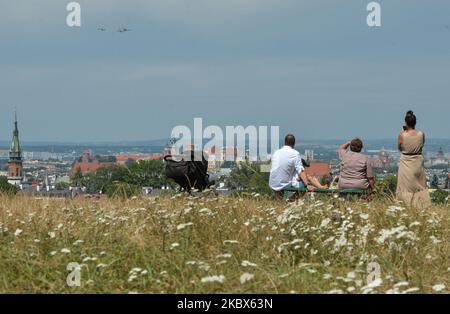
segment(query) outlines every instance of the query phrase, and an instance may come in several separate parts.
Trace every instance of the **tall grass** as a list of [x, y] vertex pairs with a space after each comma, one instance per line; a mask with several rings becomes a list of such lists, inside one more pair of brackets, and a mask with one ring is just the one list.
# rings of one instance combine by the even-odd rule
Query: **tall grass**
[[[439, 293], [448, 293], [450, 286], [450, 211], [448, 205], [422, 210], [405, 208], [391, 200], [356, 201], [328, 198], [313, 200], [309, 198], [290, 204], [280, 203], [263, 197], [223, 198], [211, 195], [191, 197], [179, 194], [152, 198], [137, 198], [129, 200], [107, 199], [43, 199], [20, 196], [0, 196], [0, 292], [9, 293], [211, 293]], [[73, 261], [81, 265], [81, 287], [69, 287], [66, 282], [68, 274], [67, 265]]]

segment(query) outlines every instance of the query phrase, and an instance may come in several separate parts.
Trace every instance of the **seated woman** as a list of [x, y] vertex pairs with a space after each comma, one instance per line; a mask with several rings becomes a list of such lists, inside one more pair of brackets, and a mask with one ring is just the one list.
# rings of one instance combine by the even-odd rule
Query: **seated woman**
[[[361, 153], [363, 146], [363, 142], [358, 138], [353, 139], [353, 140], [341, 145], [338, 151], [341, 164], [341, 168], [338, 185], [339, 189], [375, 189], [375, 184], [374, 177], [372, 173], [372, 168], [370, 162], [369, 157]], [[350, 151], [347, 150], [350, 146]]]

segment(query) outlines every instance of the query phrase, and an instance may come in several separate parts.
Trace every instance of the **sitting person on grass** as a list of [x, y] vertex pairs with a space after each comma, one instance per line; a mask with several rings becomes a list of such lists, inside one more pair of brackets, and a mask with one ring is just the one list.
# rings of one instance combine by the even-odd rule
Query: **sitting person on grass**
[[[341, 163], [341, 167], [338, 185], [339, 189], [375, 189], [375, 182], [369, 157], [361, 153], [363, 146], [363, 142], [358, 138], [356, 138], [351, 141], [345, 143], [340, 146], [338, 152]], [[350, 146], [350, 151], [347, 150]]]
[[280, 199], [283, 195], [283, 190], [290, 187], [297, 188], [306, 188], [310, 191], [312, 191], [316, 188], [327, 188], [322, 186], [317, 178], [308, 175], [304, 170], [300, 153], [294, 149], [295, 145], [295, 136], [289, 133], [285, 138], [285, 146], [275, 152], [272, 157], [269, 185], [271, 189], [275, 192], [275, 195]]

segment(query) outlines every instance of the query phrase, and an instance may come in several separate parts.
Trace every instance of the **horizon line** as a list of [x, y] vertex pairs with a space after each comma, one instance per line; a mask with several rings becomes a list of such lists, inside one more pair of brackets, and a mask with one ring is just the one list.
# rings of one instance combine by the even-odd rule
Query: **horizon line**
[[[91, 145], [108, 144], [112, 145], [127, 144], [136, 144], [148, 142], [168, 142], [170, 138], [165, 139], [161, 138], [159, 139], [127, 140], [97, 140], [75, 141], [46, 140], [29, 140], [21, 141], [22, 146], [24, 144], [30, 145], [34, 144], [47, 145]], [[328, 139], [305, 139], [296, 141], [299, 143], [322, 142], [331, 142], [348, 141], [348, 138], [333, 138]], [[364, 141], [396, 141], [396, 138], [370, 138], [368, 139], [364, 139]], [[450, 141], [450, 138], [430, 137], [427, 138], [427, 142], [435, 140]], [[9, 146], [10, 140], [0, 140], [0, 145], [6, 144], [5, 145]], [[206, 139], [207, 142], [210, 139]]]

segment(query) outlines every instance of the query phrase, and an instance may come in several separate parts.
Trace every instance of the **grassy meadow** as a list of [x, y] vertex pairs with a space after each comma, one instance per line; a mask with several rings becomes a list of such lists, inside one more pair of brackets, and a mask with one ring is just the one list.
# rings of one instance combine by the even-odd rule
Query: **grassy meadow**
[[[174, 194], [154, 198], [112, 199], [44, 199], [22, 196], [0, 196], [0, 293], [450, 293], [450, 205], [440, 205], [425, 210], [409, 209], [392, 200], [348, 201], [339, 198], [307, 199], [288, 204], [255, 195], [223, 198], [211, 194], [191, 197], [181, 194]], [[68, 286], [68, 263], [79, 263], [80, 286]]]

